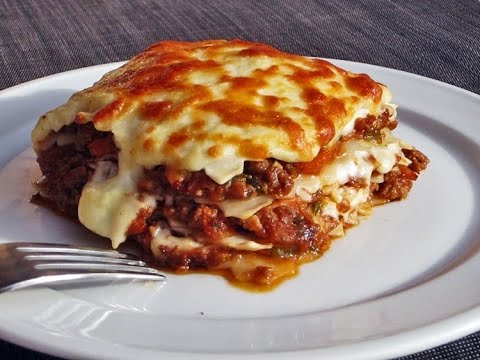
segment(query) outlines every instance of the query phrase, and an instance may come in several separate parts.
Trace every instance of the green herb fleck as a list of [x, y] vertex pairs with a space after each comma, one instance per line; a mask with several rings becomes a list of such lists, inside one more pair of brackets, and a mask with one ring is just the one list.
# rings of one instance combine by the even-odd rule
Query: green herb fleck
[[312, 204], [312, 212], [314, 216], [318, 216], [317, 215], [320, 211], [322, 207], [322, 205], [320, 201], [317, 201]]

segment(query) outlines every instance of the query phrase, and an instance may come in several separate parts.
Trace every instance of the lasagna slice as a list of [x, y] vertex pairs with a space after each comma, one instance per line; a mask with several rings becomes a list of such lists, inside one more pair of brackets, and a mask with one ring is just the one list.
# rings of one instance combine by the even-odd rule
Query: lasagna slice
[[314, 259], [328, 249], [331, 239], [344, 235], [344, 230], [370, 214], [372, 206], [405, 198], [417, 176], [428, 164], [427, 156], [391, 134], [397, 125], [396, 112], [388, 88], [365, 75], [348, 72], [322, 60], [287, 54], [266, 45], [242, 41], [213, 40], [200, 42], [161, 42], [153, 45], [118, 69], [108, 73], [91, 87], [75, 94], [63, 105], [43, 115], [32, 132], [32, 139], [42, 173], [41, 194], [62, 212], [79, 220], [86, 228], [110, 240], [114, 248], [128, 239], [142, 243], [147, 257], [160, 267], [182, 271], [200, 269], [223, 274], [236, 281], [270, 286], [295, 273], [300, 263]]

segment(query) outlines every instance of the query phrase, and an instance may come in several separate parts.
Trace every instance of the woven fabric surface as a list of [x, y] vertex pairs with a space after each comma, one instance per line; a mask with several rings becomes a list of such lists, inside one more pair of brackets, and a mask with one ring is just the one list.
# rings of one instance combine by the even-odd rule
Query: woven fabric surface
[[363, 62], [413, 72], [449, 83], [480, 94], [480, 2], [471, 0], [455, 1], [376, 1], [372, 0], [315, 2], [311, 1], [194, 1], [190, 0], [154, 1], [121, 1], [109, 0], [73, 1], [37, 0], [10, 1], [0, 0], [0, 66], [2, 70], [0, 89], [50, 74], [86, 66], [127, 59], [153, 42], [163, 39], [193, 40], [212, 38], [240, 38], [268, 43], [286, 51], [307, 55]]
[[[195, 40], [214, 38], [237, 38], [268, 43], [285, 51], [299, 54], [363, 62], [406, 71], [439, 80], [480, 94], [480, 2], [476, 0], [436, 1], [356, 0], [307, 1], [181, 0], [160, 1], [146, 0], [131, 1], [109, 0], [69, 1], [42, 0], [0, 0], [0, 90], [47, 75], [87, 66], [125, 60], [154, 42], [164, 39]], [[405, 360], [436, 359], [480, 359], [480, 332], [447, 345], [401, 358]], [[54, 359], [5, 342], [0, 342], [0, 359]]]

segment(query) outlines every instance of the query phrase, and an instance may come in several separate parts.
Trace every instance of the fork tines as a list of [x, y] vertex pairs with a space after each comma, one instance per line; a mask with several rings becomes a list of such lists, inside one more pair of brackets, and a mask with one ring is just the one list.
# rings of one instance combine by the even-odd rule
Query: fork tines
[[21, 252], [32, 253], [58, 253], [74, 255], [76, 254], [109, 257], [113, 258], [130, 259], [137, 259], [137, 257], [133, 255], [129, 254], [121, 253], [115, 250], [111, 250], [97, 249], [82, 247], [76, 247], [66, 244], [38, 243], [23, 243], [15, 243], [17, 251]]
[[0, 264], [0, 292], [22, 288], [46, 283], [53, 284], [62, 283], [119, 280], [131, 279], [165, 281], [165, 276], [156, 269], [149, 267], [134, 255], [122, 253], [114, 250], [107, 250], [72, 246], [65, 244], [37, 243], [23, 243], [6, 243], [0, 244], [0, 256], [3, 260]]
[[25, 254], [23, 259], [36, 262], [34, 266], [35, 270], [57, 270], [62, 269], [76, 271], [87, 271], [91, 272], [98, 271], [146, 274], [164, 276], [157, 270], [146, 266], [146, 263], [140, 260], [134, 255], [122, 253], [114, 250], [109, 250], [85, 248], [79, 248], [67, 245], [19, 243], [15, 250]]

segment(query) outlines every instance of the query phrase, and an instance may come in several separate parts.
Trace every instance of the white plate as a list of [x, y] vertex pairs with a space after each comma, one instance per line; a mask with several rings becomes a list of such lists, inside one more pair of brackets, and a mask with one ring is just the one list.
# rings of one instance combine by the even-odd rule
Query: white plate
[[[426, 153], [432, 159], [429, 168], [420, 177], [407, 200], [375, 209], [373, 216], [335, 243], [323, 258], [302, 267], [300, 275], [269, 293], [250, 293], [232, 287], [221, 278], [207, 275], [169, 276], [165, 287], [133, 283], [90, 288], [38, 288], [0, 295], [0, 337], [27, 347], [63, 357], [124, 359], [128, 358], [157, 359], [162, 356], [170, 358], [255, 358], [260, 355], [269, 358], [377, 359], [398, 356], [444, 343], [480, 329], [480, 287], [477, 282], [480, 269], [480, 130], [480, 97], [461, 89], [415, 75], [363, 64], [335, 60], [338, 65], [354, 71], [368, 73], [375, 79], [389, 85], [400, 108], [397, 134]], [[72, 92], [88, 86], [119, 63], [77, 70], [33, 81], [1, 92], [0, 157], [0, 241], [43, 241], [88, 244], [105, 242], [74, 224], [28, 202], [32, 193], [31, 182], [39, 173], [29, 142], [30, 131], [39, 115], [66, 100]]]

